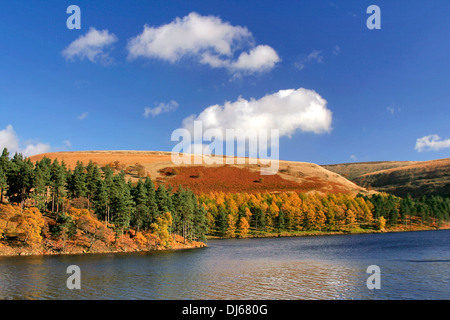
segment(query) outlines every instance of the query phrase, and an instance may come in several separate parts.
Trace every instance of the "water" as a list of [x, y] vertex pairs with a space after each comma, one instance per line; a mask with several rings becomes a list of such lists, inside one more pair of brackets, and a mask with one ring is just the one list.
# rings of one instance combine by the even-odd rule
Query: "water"
[[[209, 248], [151, 253], [77, 255], [35, 257], [0, 257], [0, 299], [450, 299], [450, 230], [398, 233], [307, 237], [295, 238], [279, 238], [208, 241]], [[81, 270], [81, 290], [68, 290], [65, 282], [69, 276], [66, 272], [68, 265], [78, 265]], [[381, 290], [369, 290], [365, 284], [369, 275], [366, 271], [369, 265], [378, 265], [381, 270]]]

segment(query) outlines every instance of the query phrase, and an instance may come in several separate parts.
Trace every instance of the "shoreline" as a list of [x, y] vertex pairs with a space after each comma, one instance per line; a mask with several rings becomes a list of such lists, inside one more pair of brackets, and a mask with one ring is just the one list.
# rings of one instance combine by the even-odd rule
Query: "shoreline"
[[[115, 250], [95, 251], [87, 252], [80, 250], [69, 252], [39, 252], [39, 249], [33, 248], [8, 247], [8, 252], [0, 252], [0, 258], [5, 257], [22, 257], [26, 256], [28, 257], [49, 256], [56, 256], [79, 255], [106, 254], [134, 253], [150, 253], [166, 251], [188, 250], [207, 247], [207, 244], [202, 242], [195, 242], [195, 241], [189, 244], [178, 245], [170, 248], [163, 248], [159, 247], [150, 249], [118, 250], [120, 249]], [[0, 251], [4, 250], [4, 247], [0, 247]]]
[[[179, 244], [170, 248], [163, 248], [159, 247], [151, 249], [115, 250], [107, 250], [103, 251], [87, 252], [80, 250], [69, 252], [39, 252], [39, 249], [28, 248], [28, 249], [17, 247], [8, 247], [10, 252], [1, 252], [0, 257], [19, 257], [28, 256], [26, 257], [51, 256], [103, 254], [144, 253], [153, 253], [167, 251], [189, 250], [208, 247], [207, 243], [199, 242], [194, 242], [187, 244]], [[404, 230], [400, 229], [382, 230], [367, 230], [350, 232], [342, 231], [332, 231], [328, 232], [314, 231], [291, 233], [287, 232], [256, 235], [249, 235], [245, 237], [236, 237], [232, 238], [228, 237], [207, 236], [207, 240], [228, 240], [233, 239], [237, 240], [246, 239], [271, 238], [289, 238], [317, 236], [349, 235], [366, 234], [374, 234], [395, 233], [406, 232], [429, 231], [450, 230], [450, 225], [446, 225], [438, 229], [431, 227], [416, 228]], [[4, 247], [0, 247], [0, 251], [4, 251]]]
[[395, 233], [406, 232], [429, 231], [450, 230], [450, 225], [447, 225], [440, 228], [428, 227], [409, 229], [398, 229], [376, 230], [367, 230], [350, 232], [344, 231], [328, 231], [330, 232], [321, 231], [293, 232], [271, 233], [258, 235], [248, 235], [244, 237], [226, 237], [208, 236], [207, 239], [210, 240], [242, 239], [274, 238], [285, 238], [289, 237], [294, 238], [298, 237], [319, 236], [345, 235], [368, 234], [374, 234]]

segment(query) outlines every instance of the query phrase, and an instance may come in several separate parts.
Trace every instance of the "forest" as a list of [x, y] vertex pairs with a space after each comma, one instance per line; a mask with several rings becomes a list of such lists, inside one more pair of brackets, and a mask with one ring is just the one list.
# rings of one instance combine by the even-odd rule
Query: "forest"
[[28, 159], [17, 153], [10, 159], [8, 149], [4, 149], [0, 158], [0, 240], [21, 242], [30, 245], [40, 244], [44, 238], [53, 241], [66, 243], [67, 239], [78, 245], [80, 236], [88, 237], [89, 248], [100, 238], [104, 244], [110, 245], [120, 238], [124, 240], [127, 236], [142, 247], [156, 237], [158, 244], [170, 248], [175, 240], [185, 242], [202, 242], [206, 240], [207, 229], [206, 212], [192, 191], [180, 187], [175, 191], [170, 186], [166, 188], [164, 184], [155, 185], [149, 177], [139, 180], [136, 184], [126, 180], [124, 170], [117, 172], [108, 166], [101, 168], [91, 162], [85, 166], [79, 162], [73, 170], [68, 170], [64, 162], [44, 158], [34, 164]]
[[441, 228], [449, 223], [450, 199], [437, 196], [425, 197], [418, 199], [408, 198], [401, 198], [385, 193], [381, 193], [370, 196], [360, 194], [355, 196], [343, 193], [333, 194], [285, 192], [281, 193], [258, 193], [254, 194], [211, 192], [199, 196], [199, 200], [206, 210], [210, 233], [220, 237], [246, 237], [251, 233], [256, 235], [261, 234], [308, 232], [314, 231], [325, 232], [359, 232], [375, 230], [412, 230], [426, 227], [435, 228]]
[[136, 250], [150, 249], [156, 247], [172, 248], [178, 243], [206, 242], [207, 237], [242, 237], [302, 234], [306, 232], [331, 233], [371, 232], [389, 230], [411, 230], [425, 228], [440, 228], [449, 225], [450, 199], [437, 196], [417, 198], [401, 198], [385, 193], [369, 195], [340, 193], [296, 192], [292, 191], [276, 192], [213, 192], [197, 194], [181, 185], [176, 188], [162, 183], [154, 183], [150, 177], [141, 177], [136, 181], [126, 180], [126, 171], [106, 165], [101, 167], [91, 161], [86, 165], [80, 162], [71, 170], [61, 161], [44, 158], [33, 164], [30, 160], [17, 153], [10, 157], [8, 150], [4, 149], [0, 158], [0, 245], [45, 246], [45, 250], [65, 252], [71, 247], [82, 247], [84, 252], [101, 251], [106, 248], [132, 248]]

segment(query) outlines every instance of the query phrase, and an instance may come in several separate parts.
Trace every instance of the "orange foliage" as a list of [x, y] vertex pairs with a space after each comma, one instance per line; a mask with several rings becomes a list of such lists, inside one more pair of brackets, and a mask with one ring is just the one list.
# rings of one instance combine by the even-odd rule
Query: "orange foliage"
[[0, 238], [15, 238], [31, 246], [33, 246], [41, 243], [42, 239], [41, 232], [44, 225], [44, 220], [39, 210], [33, 207], [22, 209], [18, 206], [14, 206], [7, 204], [9, 205], [0, 205]]
[[326, 190], [332, 192], [347, 192], [347, 190], [343, 190], [340, 185], [329, 181], [325, 181], [315, 177], [309, 177], [305, 178], [305, 182], [300, 183], [282, 178], [280, 175], [269, 175], [265, 176], [263, 181], [260, 180], [261, 176], [259, 171], [252, 171], [246, 168], [239, 168], [227, 165], [217, 167], [191, 166], [172, 168], [165, 168], [164, 172], [177, 173], [171, 174], [167, 181], [171, 185], [176, 188], [180, 185], [187, 187], [197, 193], [203, 193], [213, 191], [232, 193], [246, 192], [251, 193], [278, 191], [288, 191], [305, 192], [313, 190]]

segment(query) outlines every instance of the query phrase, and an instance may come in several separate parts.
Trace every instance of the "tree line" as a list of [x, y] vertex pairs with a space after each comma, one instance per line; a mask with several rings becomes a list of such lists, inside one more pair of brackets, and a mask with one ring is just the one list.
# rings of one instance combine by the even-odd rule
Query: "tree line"
[[33, 164], [29, 158], [25, 158], [19, 153], [15, 153], [11, 159], [8, 151], [5, 147], [0, 158], [0, 200], [18, 204], [23, 208], [33, 206], [44, 212], [52, 213], [57, 217], [63, 216], [72, 207], [85, 208], [94, 212], [98, 219], [114, 226], [115, 230], [122, 233], [132, 227], [138, 231], [158, 228], [158, 224], [167, 226], [169, 233], [179, 235], [188, 240], [205, 240], [208, 229], [205, 209], [200, 205], [196, 196], [191, 190], [180, 187], [175, 190], [162, 184], [155, 185], [150, 178], [140, 179], [135, 183], [130, 180], [126, 181], [126, 173], [122, 170], [116, 174], [108, 165], [100, 168], [91, 161], [86, 165], [78, 161], [73, 170], [68, 169], [64, 161], [52, 160], [46, 157]]
[[439, 227], [449, 222], [450, 199], [438, 196], [424, 197], [419, 199], [405, 198], [399, 198], [389, 194], [383, 193], [371, 195], [329, 194], [311, 193], [307, 194], [294, 192], [274, 193], [258, 193], [254, 194], [242, 193], [235, 194], [218, 192], [210, 192], [199, 196], [200, 202], [207, 212], [207, 216], [210, 233], [222, 237], [246, 237], [249, 232], [258, 233], [272, 233], [306, 231], [340, 231], [349, 232], [361, 229], [382, 229], [386, 227], [393, 228], [400, 226], [411, 227], [425, 224]]

